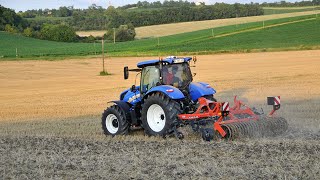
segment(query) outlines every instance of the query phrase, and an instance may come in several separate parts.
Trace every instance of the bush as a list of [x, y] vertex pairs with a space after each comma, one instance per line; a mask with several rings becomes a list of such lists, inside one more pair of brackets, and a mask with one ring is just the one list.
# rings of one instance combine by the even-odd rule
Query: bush
[[60, 25], [56, 25], [44, 24], [41, 29], [40, 31], [41, 37], [42, 39], [55, 41], [66, 42], [73, 42], [77, 40], [77, 36], [76, 33], [70, 26], [62, 24]]
[[[117, 27], [115, 34], [115, 38], [117, 42], [128, 41], [133, 41], [136, 35], [134, 27], [132, 24], [128, 24], [126, 25], [120, 25], [118, 29]], [[106, 32], [105, 38], [108, 40], [113, 41], [114, 37], [114, 30], [112, 29], [108, 29], [107, 34]]]
[[5, 27], [5, 31], [7, 32], [14, 33], [18, 33], [19, 32], [17, 28], [14, 26], [9, 25], [11, 24], [6, 24]]
[[24, 28], [23, 35], [27, 37], [32, 37], [33, 35], [33, 29], [29, 27], [25, 29]]
[[91, 43], [95, 42], [96, 38], [93, 36], [91, 35], [87, 37], [82, 41], [87, 43]]

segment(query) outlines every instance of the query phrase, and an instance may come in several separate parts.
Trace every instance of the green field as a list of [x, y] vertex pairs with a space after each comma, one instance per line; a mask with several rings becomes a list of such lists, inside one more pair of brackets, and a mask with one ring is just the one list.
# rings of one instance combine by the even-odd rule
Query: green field
[[[4, 32], [0, 32], [0, 57], [11, 57], [11, 58], [16, 56], [16, 50], [17, 48], [17, 53], [19, 57], [32, 57], [55, 56], [77, 56], [94, 54], [95, 50], [94, 49], [94, 44], [86, 43], [68, 43], [49, 41], [25, 37], [21, 35], [15, 35]], [[99, 45], [99, 50], [101, 47]], [[98, 45], [97, 48], [98, 50]]]
[[[263, 26], [262, 22], [233, 25], [211, 29], [203, 30], [163, 37], [159, 38], [159, 45], [157, 38], [145, 39], [128, 42], [117, 43], [115, 44], [110, 43], [106, 44], [105, 48], [109, 55], [114, 56], [135, 56], [154, 55], [179, 54], [204, 54], [222, 52], [247, 52], [253, 50], [257, 50], [266, 51], [276, 49], [280, 50], [293, 49], [300, 49], [319, 48], [320, 42], [320, 19], [315, 19], [314, 16], [305, 16], [301, 17], [297, 17], [265, 21], [264, 24], [266, 28], [262, 29], [255, 29]], [[19, 35], [14, 35], [3, 32], [0, 32], [0, 59], [9, 58], [16, 58], [16, 48], [18, 57], [27, 58], [45, 58], [93, 55], [101, 53], [101, 43], [67, 43], [47, 41], [24, 37]], [[281, 25], [280, 24], [305, 19], [309, 19], [306, 21]], [[268, 27], [269, 25], [280, 25], [274, 27]], [[227, 34], [236, 32], [237, 34]], [[220, 35], [227, 35], [222, 37]]]
[[312, 11], [316, 10], [320, 10], [320, 6], [314, 6], [316, 7], [308, 6], [306, 7], [298, 7], [300, 8], [292, 7], [265, 7], [263, 8], [264, 12], [264, 15], [277, 14], [289, 13], [298, 12]]

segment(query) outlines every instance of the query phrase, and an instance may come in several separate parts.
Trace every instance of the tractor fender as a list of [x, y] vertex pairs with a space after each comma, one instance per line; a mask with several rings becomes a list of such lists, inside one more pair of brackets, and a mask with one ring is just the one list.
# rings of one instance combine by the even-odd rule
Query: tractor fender
[[190, 95], [192, 100], [195, 101], [199, 98], [204, 96], [207, 95], [212, 95], [216, 93], [216, 90], [212, 88], [209, 84], [202, 82], [192, 82], [191, 84], [190, 82], [189, 89]]
[[121, 110], [122, 109], [123, 110], [126, 116], [127, 120], [131, 119], [130, 114], [130, 107], [126, 102], [122, 101], [109, 101], [112, 102], [119, 106]]
[[162, 86], [157, 86], [152, 88], [146, 93], [145, 97], [146, 97], [150, 94], [154, 93], [155, 92], [160, 92], [166, 95], [171, 99], [181, 99], [185, 98], [184, 94], [177, 88], [174, 87], [169, 85], [160, 85]]

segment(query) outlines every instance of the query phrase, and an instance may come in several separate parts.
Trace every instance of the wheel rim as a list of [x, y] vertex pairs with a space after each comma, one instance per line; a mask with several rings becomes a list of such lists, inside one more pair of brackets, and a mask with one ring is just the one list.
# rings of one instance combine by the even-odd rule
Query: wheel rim
[[119, 128], [119, 123], [117, 117], [113, 114], [109, 114], [106, 118], [106, 122], [105, 124], [108, 131], [112, 134], [118, 133], [117, 132]]
[[149, 126], [152, 130], [156, 132], [160, 132], [165, 127], [166, 119], [164, 111], [161, 106], [160, 106], [157, 104], [153, 104], [148, 108], [147, 115], [147, 121]]

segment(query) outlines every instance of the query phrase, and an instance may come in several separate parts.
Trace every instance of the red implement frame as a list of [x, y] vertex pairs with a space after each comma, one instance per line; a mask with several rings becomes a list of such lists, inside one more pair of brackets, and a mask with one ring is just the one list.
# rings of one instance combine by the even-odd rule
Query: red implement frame
[[220, 116], [222, 115], [221, 108], [221, 103], [219, 102], [214, 102], [206, 99], [206, 98], [201, 97], [198, 99], [199, 105], [199, 106], [197, 110], [192, 114], [182, 114], [178, 115], [179, 119], [186, 121], [190, 121], [202, 119], [207, 118], [211, 118], [215, 117]]
[[[259, 119], [259, 116], [254, 113], [250, 107], [249, 107], [241, 101], [237, 100], [237, 96], [235, 96], [234, 99], [234, 106], [230, 108], [230, 112], [224, 111], [222, 111], [222, 102], [214, 102], [206, 99], [202, 97], [198, 99], [199, 105], [198, 109], [192, 114], [182, 114], [178, 115], [178, 118], [184, 121], [194, 121], [207, 118], [214, 118], [218, 119], [214, 122], [214, 127], [213, 127], [215, 131], [218, 131], [223, 138], [226, 134], [225, 130], [221, 127], [221, 125], [226, 124], [237, 122], [243, 122], [247, 121], [256, 120], [255, 121]], [[272, 116], [275, 111], [279, 109], [274, 108], [272, 112], [268, 116]], [[245, 118], [237, 118], [237, 116], [245, 116]], [[228, 120], [224, 121], [224, 117], [225, 117], [228, 116]]]
[[[214, 124], [214, 130], [218, 131], [223, 138], [226, 134], [226, 133], [221, 126], [223, 124], [228, 124], [236, 122], [242, 122], [254, 120], [258, 120], [259, 118], [259, 116], [254, 113], [250, 107], [249, 107], [241, 101], [239, 100], [237, 100], [237, 96], [235, 96], [234, 99], [234, 105], [230, 110], [229, 116], [229, 120], [225, 121], [223, 121], [223, 118], [219, 118]], [[241, 116], [246, 116], [246, 118], [237, 118], [236, 115]]]

